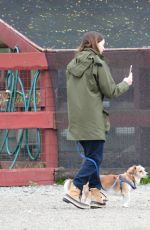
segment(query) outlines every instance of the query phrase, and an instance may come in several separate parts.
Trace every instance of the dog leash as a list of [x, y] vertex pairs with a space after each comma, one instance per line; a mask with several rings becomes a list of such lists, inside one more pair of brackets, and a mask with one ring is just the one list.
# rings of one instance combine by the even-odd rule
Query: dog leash
[[[119, 178], [120, 182], [120, 189], [122, 192], [122, 184], [125, 183], [126, 183], [132, 187], [132, 189], [136, 189], [136, 186], [134, 182], [134, 185], [128, 181], [128, 180], [124, 178], [120, 175], [119, 175], [109, 189], [107, 191], [103, 186], [101, 182], [101, 189], [104, 191], [110, 192], [114, 186], [115, 186], [118, 181]], [[80, 143], [77, 141], [76, 147], [77, 149], [78, 154], [79, 152], [80, 157], [84, 158], [83, 159], [91, 161], [95, 166], [98, 177], [99, 175], [99, 169], [95, 161], [94, 160], [90, 158], [85, 156], [83, 152], [82, 152], [80, 147]]]
[[77, 140], [76, 149], [77, 147], [77, 151], [80, 156], [81, 157], [86, 160], [88, 160], [92, 162], [95, 166], [98, 177], [99, 175], [99, 169], [96, 163], [92, 158], [86, 157], [84, 153], [82, 152], [80, 146], [80, 144]]
[[[79, 141], [77, 141], [76, 146], [77, 151], [80, 156], [81, 157], [86, 160], [87, 160], [91, 161], [94, 165], [98, 176], [99, 178], [99, 169], [96, 163], [93, 159], [90, 158], [85, 156], [85, 155], [81, 150]], [[101, 188], [103, 191], [106, 191], [103, 186], [100, 180]], [[117, 182], [117, 179], [112, 186], [114, 187]], [[104, 193], [103, 195], [105, 195]]]
[[107, 189], [107, 190], [103, 188], [104, 191], [110, 192], [117, 183], [117, 182], [119, 178], [119, 175], [109, 189]]

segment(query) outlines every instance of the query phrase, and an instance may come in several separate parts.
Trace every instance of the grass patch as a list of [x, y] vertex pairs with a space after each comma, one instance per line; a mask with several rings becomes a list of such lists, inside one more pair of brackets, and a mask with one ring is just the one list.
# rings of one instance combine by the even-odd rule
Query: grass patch
[[56, 179], [56, 184], [59, 185], [64, 185], [64, 183], [65, 179], [63, 178], [60, 178]]
[[149, 175], [145, 178], [142, 178], [140, 184], [143, 185], [150, 183], [150, 174], [147, 174]]

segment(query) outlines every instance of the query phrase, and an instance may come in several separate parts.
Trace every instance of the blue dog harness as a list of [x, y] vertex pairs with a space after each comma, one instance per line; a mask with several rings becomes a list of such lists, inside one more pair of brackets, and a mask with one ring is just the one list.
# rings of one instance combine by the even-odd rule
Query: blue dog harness
[[124, 178], [120, 175], [119, 174], [120, 185], [120, 189], [122, 193], [122, 184], [125, 183], [131, 186], [132, 189], [136, 189], [136, 185], [134, 180], [133, 183], [133, 185], [131, 182]]

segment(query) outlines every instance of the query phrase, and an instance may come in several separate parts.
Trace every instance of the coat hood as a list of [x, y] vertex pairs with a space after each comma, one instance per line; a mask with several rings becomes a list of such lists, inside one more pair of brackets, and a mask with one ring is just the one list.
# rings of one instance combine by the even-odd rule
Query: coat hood
[[81, 78], [86, 70], [94, 63], [101, 64], [101, 60], [102, 61], [95, 51], [91, 49], [87, 49], [89, 48], [85, 49], [84, 51], [77, 53], [73, 60], [68, 64], [67, 69], [68, 72], [75, 77]]

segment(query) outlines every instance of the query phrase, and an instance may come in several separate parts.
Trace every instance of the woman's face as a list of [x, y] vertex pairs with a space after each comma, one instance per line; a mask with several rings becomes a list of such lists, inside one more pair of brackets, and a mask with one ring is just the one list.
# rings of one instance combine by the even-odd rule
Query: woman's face
[[104, 49], [105, 42], [104, 38], [103, 40], [97, 43], [97, 46], [99, 50], [100, 54], [102, 54], [105, 48]]

